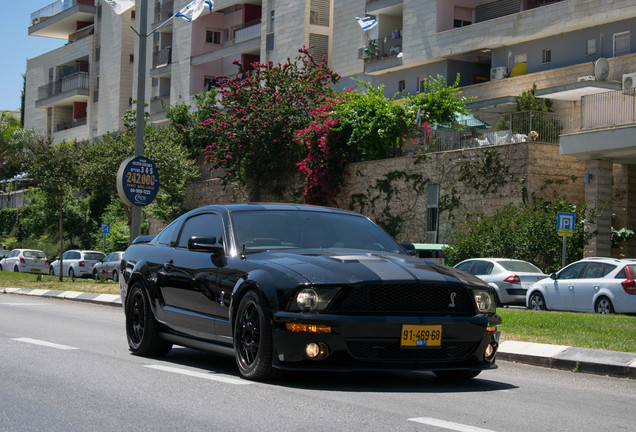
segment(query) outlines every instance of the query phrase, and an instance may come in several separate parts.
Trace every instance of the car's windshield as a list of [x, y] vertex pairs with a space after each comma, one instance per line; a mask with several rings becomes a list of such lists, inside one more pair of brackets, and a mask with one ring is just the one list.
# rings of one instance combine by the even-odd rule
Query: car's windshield
[[105, 257], [103, 254], [97, 253], [84, 253], [84, 259], [87, 260], [93, 260], [98, 261], [104, 258]]
[[268, 249], [285, 249], [290, 248], [313, 249], [324, 249], [333, 248], [356, 249], [394, 253], [404, 253], [397, 243], [381, 229], [364, 217], [349, 214], [303, 211], [265, 211], [231, 212], [232, 224], [238, 250], [253, 251]]
[[543, 272], [538, 268], [532, 264], [524, 261], [498, 261], [499, 264], [505, 269], [509, 271], [516, 272], [541, 273]]

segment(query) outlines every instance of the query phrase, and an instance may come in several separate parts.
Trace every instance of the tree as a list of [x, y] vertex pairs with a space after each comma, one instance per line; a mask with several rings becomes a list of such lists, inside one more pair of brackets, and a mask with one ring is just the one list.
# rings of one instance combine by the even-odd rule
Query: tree
[[234, 182], [246, 187], [250, 200], [259, 200], [266, 194], [281, 196], [296, 173], [296, 163], [302, 160], [305, 152], [301, 144], [293, 140], [295, 131], [306, 127], [310, 120], [310, 112], [321, 105], [333, 92], [329, 85], [338, 81], [340, 77], [323, 63], [315, 61], [311, 53], [305, 48], [299, 50], [300, 55], [293, 61], [288, 58], [285, 64], [245, 64], [235, 61], [243, 73], [236, 77], [222, 79], [223, 87], [219, 92], [223, 109], [204, 122], [209, 129], [207, 137], [209, 144], [204, 151], [206, 161], [214, 167], [223, 169], [225, 173], [222, 177], [225, 183]]
[[39, 137], [39, 133], [33, 130], [26, 130], [21, 128], [19, 119], [14, 118], [13, 114], [7, 111], [3, 111], [0, 115], [0, 178], [10, 178], [23, 171], [24, 153], [25, 148], [33, 141]]
[[166, 115], [170, 121], [170, 125], [181, 139], [180, 143], [188, 149], [192, 158], [198, 157], [207, 144], [206, 139], [208, 128], [202, 124], [204, 121], [216, 115], [219, 111], [216, 102], [216, 90], [213, 89], [194, 95], [196, 109], [192, 110], [185, 102], [176, 105], [164, 107], [166, 111]]
[[[185, 189], [191, 180], [198, 175], [195, 164], [189, 157], [188, 150], [179, 143], [179, 137], [172, 127], [155, 127], [146, 123], [144, 133], [144, 155], [154, 162], [159, 174], [159, 190], [153, 203], [143, 208], [145, 213], [164, 222], [169, 222], [183, 212], [182, 204], [185, 196]], [[85, 143], [81, 145], [78, 157], [82, 162], [79, 173], [79, 187], [84, 194], [92, 195], [100, 193], [109, 195], [112, 199], [121, 203], [130, 225], [131, 209], [120, 201], [116, 186], [117, 174], [120, 165], [125, 159], [134, 155], [135, 125], [135, 111], [128, 111], [124, 117], [125, 131], [108, 132], [99, 140], [93, 143]]]
[[586, 223], [594, 223], [596, 216], [595, 211], [568, 203], [563, 197], [551, 202], [539, 200], [529, 205], [516, 206], [509, 205], [489, 216], [482, 215], [467, 222], [463, 228], [456, 231], [449, 242], [449, 247], [446, 251], [446, 258], [453, 265], [467, 258], [484, 257], [500, 257], [520, 259], [534, 263], [546, 273], [556, 271], [561, 267], [562, 257], [562, 239], [556, 233], [557, 217], [558, 212], [571, 212], [576, 214], [576, 225], [573, 237], [568, 239], [566, 256], [569, 263], [582, 258], [586, 246], [591, 238], [595, 237], [597, 232], [590, 232], [585, 229]]
[[[73, 195], [77, 182], [79, 165], [77, 156], [78, 144], [74, 142], [66, 141], [51, 146], [44, 138], [31, 143], [29, 148], [31, 155], [28, 161], [28, 170], [36, 184], [46, 196], [48, 200], [52, 203], [58, 214], [60, 270], [63, 268], [62, 256], [64, 235], [63, 218], [65, 205], [76, 199]], [[63, 280], [62, 270], [58, 279]]]

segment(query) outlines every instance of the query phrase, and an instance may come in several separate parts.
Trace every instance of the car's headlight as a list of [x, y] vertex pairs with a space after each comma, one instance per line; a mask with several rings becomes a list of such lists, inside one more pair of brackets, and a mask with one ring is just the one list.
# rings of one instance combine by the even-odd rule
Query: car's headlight
[[479, 313], [496, 312], [496, 305], [493, 297], [491, 291], [473, 289], [473, 294], [477, 308]]
[[292, 301], [290, 307], [291, 311], [309, 312], [317, 313], [325, 310], [329, 303], [339, 291], [339, 288], [324, 288], [308, 287], [299, 289]]

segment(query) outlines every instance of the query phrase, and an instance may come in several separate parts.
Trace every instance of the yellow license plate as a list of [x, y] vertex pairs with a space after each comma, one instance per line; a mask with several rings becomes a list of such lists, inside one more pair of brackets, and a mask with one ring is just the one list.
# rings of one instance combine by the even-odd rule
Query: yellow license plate
[[400, 346], [407, 347], [422, 347], [439, 346], [441, 345], [442, 331], [442, 325], [402, 325], [402, 329], [400, 342]]

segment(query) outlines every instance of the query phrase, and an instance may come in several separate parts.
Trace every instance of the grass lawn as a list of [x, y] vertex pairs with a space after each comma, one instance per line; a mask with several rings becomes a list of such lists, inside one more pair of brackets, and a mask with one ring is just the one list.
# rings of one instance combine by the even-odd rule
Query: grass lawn
[[[552, 344], [617, 351], [636, 352], [636, 315], [605, 315], [582, 313], [556, 312], [551, 311], [543, 312], [512, 308], [498, 308], [497, 312], [502, 316], [503, 322], [499, 327], [503, 340], [511, 340]], [[22, 288], [65, 291], [76, 291], [119, 295], [119, 285], [111, 281], [96, 281], [89, 279], [75, 279], [65, 278], [61, 283], [57, 277], [0, 271], [0, 287]]]

